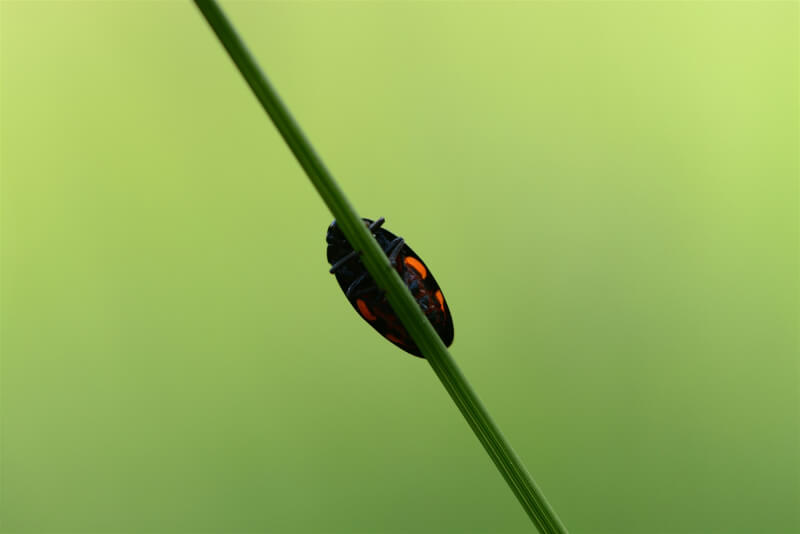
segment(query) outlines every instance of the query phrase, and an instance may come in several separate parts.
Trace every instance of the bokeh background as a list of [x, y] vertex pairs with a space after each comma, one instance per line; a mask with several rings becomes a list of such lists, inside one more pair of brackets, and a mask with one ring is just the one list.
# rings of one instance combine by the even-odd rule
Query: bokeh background
[[[442, 283], [456, 322], [452, 353], [568, 527], [575, 533], [772, 533], [800, 531], [798, 484], [798, 6], [797, 2], [359, 3], [223, 2], [236, 25], [362, 216], [387, 216], [387, 228], [407, 238]], [[189, 2], [16, 2], [0, 2], [2, 158], [2, 335], [0, 529], [3, 533], [400, 532], [527, 532], [531, 525], [426, 363], [394, 348], [357, 317], [326, 270], [324, 234], [331, 217], [198, 12]]]

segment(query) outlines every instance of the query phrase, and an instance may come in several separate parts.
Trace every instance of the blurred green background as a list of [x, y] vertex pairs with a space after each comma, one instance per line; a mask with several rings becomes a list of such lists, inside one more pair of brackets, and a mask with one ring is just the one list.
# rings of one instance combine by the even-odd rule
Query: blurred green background
[[[363, 217], [387, 216], [387, 228], [407, 238], [442, 283], [455, 319], [454, 356], [568, 527], [575, 533], [772, 533], [800, 531], [798, 387], [798, 8], [797, 2], [519, 3], [294, 3], [224, 2], [224, 7]], [[331, 217], [200, 15], [189, 2], [4, 2], [0, 3], [2, 150], [2, 444], [0, 530], [5, 533], [221, 532], [526, 532], [530, 523], [426, 363], [396, 350], [354, 314], [326, 267], [324, 234]]]

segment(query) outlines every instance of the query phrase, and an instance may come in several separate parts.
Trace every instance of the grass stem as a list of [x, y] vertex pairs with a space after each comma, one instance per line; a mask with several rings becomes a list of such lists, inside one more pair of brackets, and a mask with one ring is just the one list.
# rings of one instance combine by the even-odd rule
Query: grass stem
[[420, 349], [506, 481], [539, 531], [544, 534], [566, 532], [565, 528], [471, 387], [428, 320], [348, 200], [278, 95], [215, 0], [194, 0], [197, 6], [245, 79], [337, 221], [353, 248], [363, 251], [362, 261], [378, 286], [386, 290], [390, 304]]

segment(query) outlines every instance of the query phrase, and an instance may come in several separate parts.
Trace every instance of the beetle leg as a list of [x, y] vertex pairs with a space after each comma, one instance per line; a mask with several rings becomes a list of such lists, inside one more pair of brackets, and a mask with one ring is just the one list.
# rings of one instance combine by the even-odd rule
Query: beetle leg
[[346, 291], [346, 297], [351, 298], [355, 290], [360, 283], [363, 282], [368, 275], [367, 271], [363, 272], [357, 279], [350, 284]]
[[328, 272], [333, 273], [340, 268], [350, 260], [354, 257], [360, 255], [362, 251], [356, 251], [354, 250], [349, 253], [334, 263]]
[[373, 231], [381, 226], [385, 222], [385, 218], [384, 217], [380, 217], [380, 218], [369, 225], [369, 231]]
[[398, 237], [390, 243], [385, 251], [389, 258], [390, 263], [393, 265], [398, 255], [402, 249], [405, 243], [403, 238]]
[[[341, 266], [345, 264], [355, 256], [361, 254], [361, 251], [353, 250], [332, 265], [329, 271], [331, 273], [335, 273]], [[377, 220], [373, 222], [369, 225], [369, 229], [371, 232], [380, 227], [385, 221], [386, 218], [382, 217]]]
[[356, 291], [355, 291], [348, 296], [348, 298], [352, 299], [364, 294], [369, 293], [376, 290], [378, 286], [372, 285], [369, 286], [364, 288], [361, 288]]

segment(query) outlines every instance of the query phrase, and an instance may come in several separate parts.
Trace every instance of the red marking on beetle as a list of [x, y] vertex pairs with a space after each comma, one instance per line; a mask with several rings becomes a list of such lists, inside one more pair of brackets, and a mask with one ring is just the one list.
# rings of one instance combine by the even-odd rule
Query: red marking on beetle
[[369, 321], [376, 321], [376, 316], [372, 314], [368, 307], [364, 301], [359, 298], [356, 302], [357, 306], [363, 317]]
[[424, 265], [420, 261], [413, 257], [407, 256], [404, 261], [406, 265], [411, 267], [420, 274], [420, 275], [424, 280], [427, 276], [427, 271]]
[[444, 305], [444, 299], [441, 290], [437, 290], [435, 294], [435, 296], [439, 304], [440, 309], [443, 311], [445, 310]]

